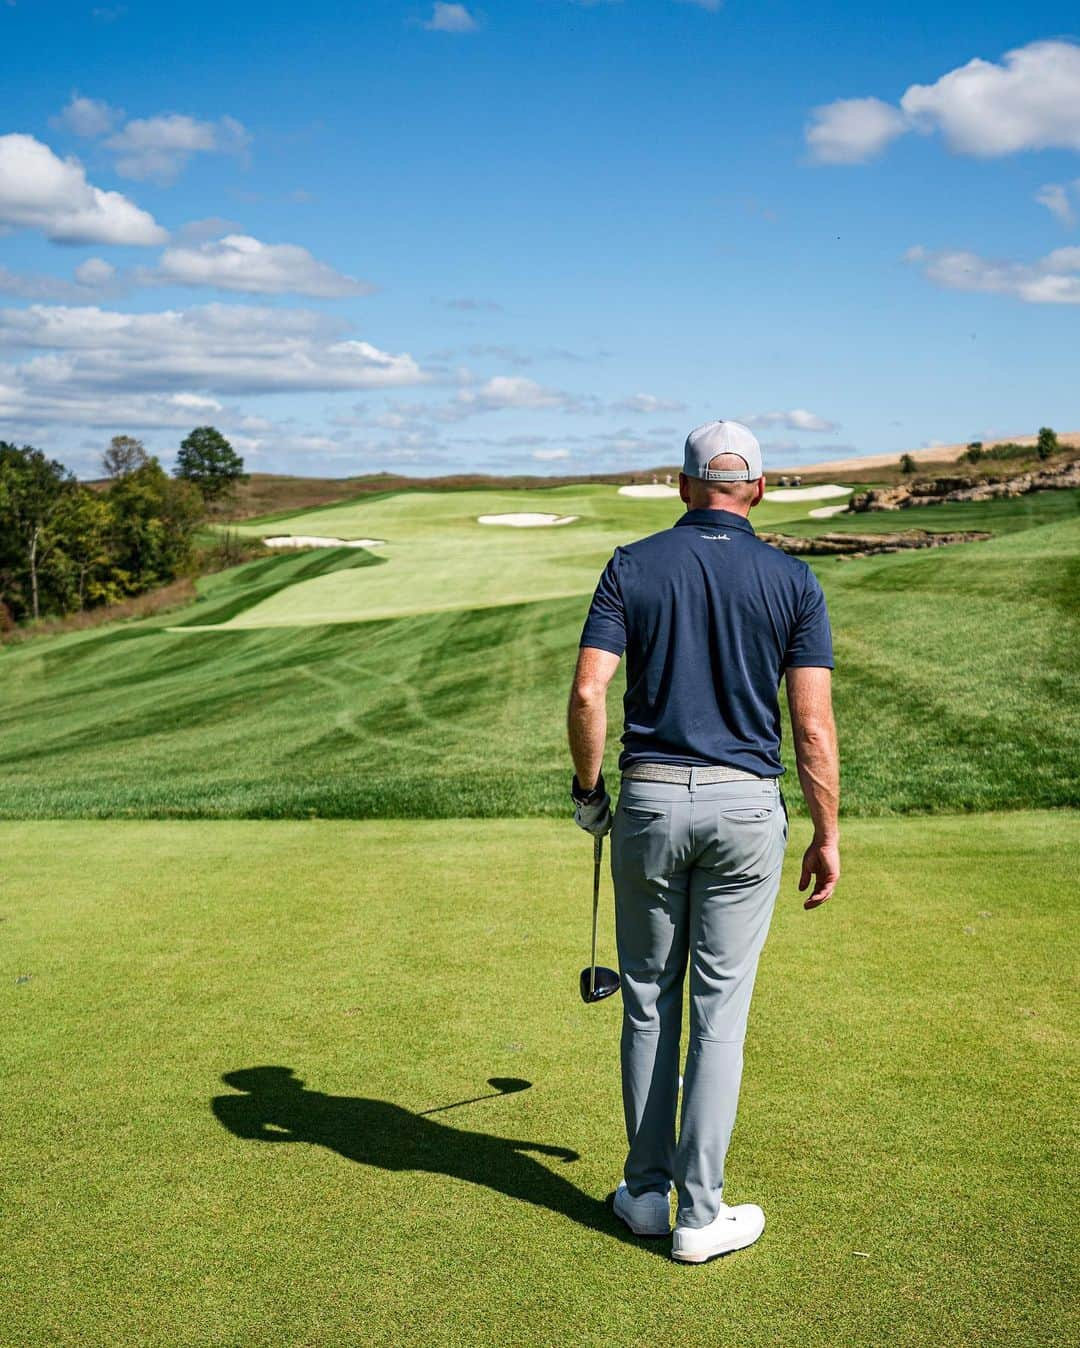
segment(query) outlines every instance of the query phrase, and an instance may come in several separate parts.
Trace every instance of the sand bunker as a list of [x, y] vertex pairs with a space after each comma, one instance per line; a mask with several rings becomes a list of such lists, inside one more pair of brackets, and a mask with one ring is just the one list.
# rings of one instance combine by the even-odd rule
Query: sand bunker
[[265, 546], [273, 548], [363, 548], [382, 545], [386, 540], [374, 539], [344, 540], [332, 537], [283, 535], [266, 537], [261, 540]]
[[781, 503], [831, 499], [851, 495], [852, 488], [836, 485], [822, 485], [793, 488], [783, 488], [775, 490], [767, 490], [764, 499]]
[[657, 483], [655, 484], [629, 485], [618, 488], [618, 494], [634, 497], [678, 497], [678, 492], [675, 487]]
[[811, 509], [808, 513], [810, 518], [819, 519], [829, 518], [842, 513], [847, 513], [849, 509], [848, 504], [842, 504]]
[[534, 512], [521, 512], [519, 513], [492, 514], [477, 516], [479, 524], [488, 525], [497, 525], [513, 527], [538, 527], [566, 525], [578, 519], [576, 515], [560, 516], [554, 514]]

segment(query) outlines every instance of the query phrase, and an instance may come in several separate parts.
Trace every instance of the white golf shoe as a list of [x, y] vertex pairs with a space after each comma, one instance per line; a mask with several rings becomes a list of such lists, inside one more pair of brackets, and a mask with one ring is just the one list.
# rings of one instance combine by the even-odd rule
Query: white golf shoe
[[621, 1181], [616, 1189], [613, 1202], [614, 1212], [630, 1229], [635, 1235], [646, 1237], [661, 1237], [670, 1233], [670, 1196], [649, 1192], [635, 1198], [630, 1194], [625, 1181]]
[[704, 1227], [695, 1229], [677, 1225], [673, 1233], [672, 1258], [677, 1261], [691, 1263], [703, 1263], [722, 1255], [752, 1245], [761, 1235], [765, 1225], [764, 1211], [756, 1204], [744, 1204], [733, 1206], [721, 1205], [717, 1218]]

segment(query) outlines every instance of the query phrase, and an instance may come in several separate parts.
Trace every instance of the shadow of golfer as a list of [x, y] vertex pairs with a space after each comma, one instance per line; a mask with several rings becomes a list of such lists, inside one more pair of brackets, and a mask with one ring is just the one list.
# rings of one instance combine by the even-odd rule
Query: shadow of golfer
[[218, 1095], [210, 1103], [217, 1120], [238, 1138], [273, 1143], [302, 1142], [325, 1147], [351, 1161], [393, 1171], [426, 1171], [465, 1180], [570, 1218], [592, 1230], [649, 1248], [649, 1243], [637, 1240], [614, 1216], [606, 1202], [590, 1196], [533, 1158], [539, 1154], [565, 1164], [578, 1159], [578, 1153], [564, 1147], [506, 1138], [448, 1126], [386, 1101], [360, 1097], [336, 1096], [307, 1090], [290, 1067], [262, 1066], [225, 1073], [221, 1081], [243, 1093]]

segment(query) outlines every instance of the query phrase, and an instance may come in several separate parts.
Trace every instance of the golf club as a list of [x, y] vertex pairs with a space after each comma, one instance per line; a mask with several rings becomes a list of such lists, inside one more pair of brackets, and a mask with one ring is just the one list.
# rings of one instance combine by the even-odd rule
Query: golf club
[[531, 1087], [532, 1083], [524, 1079], [499, 1077], [488, 1079], [488, 1084], [496, 1088], [493, 1093], [471, 1098], [419, 1112], [422, 1116], [451, 1109], [476, 1102], [522, 1091]]
[[603, 841], [602, 836], [595, 836], [594, 842], [593, 896], [591, 962], [587, 969], [583, 969], [580, 975], [580, 991], [583, 1002], [590, 1003], [604, 1000], [618, 991], [620, 986], [619, 975], [612, 969], [596, 965], [597, 926]]

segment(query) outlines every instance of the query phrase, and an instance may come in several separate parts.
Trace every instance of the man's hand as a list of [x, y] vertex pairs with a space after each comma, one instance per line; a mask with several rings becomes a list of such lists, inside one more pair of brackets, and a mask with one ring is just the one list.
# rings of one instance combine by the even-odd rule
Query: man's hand
[[602, 773], [595, 786], [589, 791], [584, 791], [575, 775], [572, 782], [571, 797], [575, 805], [574, 818], [579, 827], [594, 836], [602, 837], [611, 830], [613, 823], [610, 795], [606, 791]]
[[812, 909], [823, 903], [832, 895], [840, 876], [840, 858], [838, 843], [822, 843], [814, 839], [803, 856], [801, 877], [798, 888], [801, 893], [814, 881], [813, 889], [810, 895], [804, 902], [804, 909]]

